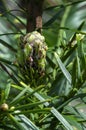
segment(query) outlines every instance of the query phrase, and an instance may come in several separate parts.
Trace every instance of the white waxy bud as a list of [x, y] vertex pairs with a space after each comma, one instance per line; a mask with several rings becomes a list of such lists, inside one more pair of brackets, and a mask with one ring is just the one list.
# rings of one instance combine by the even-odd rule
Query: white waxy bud
[[13, 106], [9, 109], [12, 111], [16, 108]]
[[27, 38], [27, 42], [31, 43], [31, 41], [32, 43], [35, 38], [35, 35], [31, 35]]
[[42, 74], [40, 73], [45, 71], [46, 56], [46, 52], [48, 48], [45, 42], [45, 37], [40, 34], [39, 32], [35, 31], [32, 32], [27, 34], [26, 34], [24, 38], [23, 39], [24, 45], [22, 50], [21, 51], [23, 54], [22, 58], [23, 56], [24, 65], [28, 71], [28, 76], [30, 76], [30, 72], [29, 74], [30, 70], [28, 69], [34, 70], [32, 71], [37, 73], [35, 74], [39, 73], [37, 74]]
[[0, 106], [0, 110], [5, 111], [7, 111], [9, 108], [8, 104], [4, 103]]
[[85, 35], [78, 33], [80, 34], [76, 34], [76, 40], [80, 40], [79, 41], [83, 39], [85, 36]]
[[45, 49], [45, 51], [49, 50], [47, 49], [49, 48], [45, 45], [43, 48]]
[[25, 57], [26, 59], [29, 55], [30, 56], [32, 50], [32, 46], [31, 45], [27, 43], [25, 46], [24, 51]]
[[45, 41], [45, 37], [43, 36], [41, 36], [41, 40], [44, 42]]

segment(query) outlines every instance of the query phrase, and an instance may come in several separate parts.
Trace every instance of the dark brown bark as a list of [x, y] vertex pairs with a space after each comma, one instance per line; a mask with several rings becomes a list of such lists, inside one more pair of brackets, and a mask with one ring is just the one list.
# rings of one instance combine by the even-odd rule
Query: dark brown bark
[[36, 29], [40, 31], [42, 27], [42, 13], [43, 7], [42, 9], [44, 0], [26, 0], [27, 2], [26, 1], [27, 5], [27, 33], [30, 32], [34, 31]]

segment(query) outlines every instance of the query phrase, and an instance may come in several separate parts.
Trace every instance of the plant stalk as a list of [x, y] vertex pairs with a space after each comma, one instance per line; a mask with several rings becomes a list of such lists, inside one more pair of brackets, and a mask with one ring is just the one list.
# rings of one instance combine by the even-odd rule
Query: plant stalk
[[27, 4], [26, 3], [27, 7], [26, 6], [27, 14], [27, 27], [26, 32], [28, 32], [26, 33], [31, 32], [35, 30], [39, 30], [37, 31], [41, 32], [42, 24], [42, 19], [43, 5], [44, 0], [26, 0]]

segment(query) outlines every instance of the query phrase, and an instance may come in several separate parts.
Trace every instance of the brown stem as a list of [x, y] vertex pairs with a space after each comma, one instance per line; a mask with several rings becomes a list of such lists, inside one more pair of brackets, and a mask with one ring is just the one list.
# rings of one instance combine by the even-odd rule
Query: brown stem
[[40, 31], [42, 27], [42, 13], [43, 7], [42, 9], [44, 0], [26, 0], [27, 2], [27, 33], [30, 32], [34, 31], [36, 29]]

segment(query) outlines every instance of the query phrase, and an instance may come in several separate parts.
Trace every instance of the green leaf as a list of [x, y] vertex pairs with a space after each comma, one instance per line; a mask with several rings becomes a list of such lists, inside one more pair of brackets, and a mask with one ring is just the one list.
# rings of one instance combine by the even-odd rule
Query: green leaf
[[1, 58], [0, 56], [0, 61], [10, 65], [12, 65], [12, 62], [4, 58]]
[[55, 51], [54, 55], [57, 61], [57, 63], [58, 63], [61, 70], [66, 78], [69, 82], [71, 85], [72, 80], [71, 76], [67, 69], [66, 69], [64, 65], [60, 59], [57, 53]]
[[28, 88], [24, 88], [15, 98], [11, 101], [11, 105], [14, 104], [16, 104], [27, 91]]
[[18, 19], [18, 16], [14, 15], [10, 12], [7, 13], [10, 14], [12, 16], [22, 24], [20, 25], [23, 25], [26, 29], [26, 26], [22, 21], [19, 17]]
[[22, 126], [24, 127], [24, 130], [39, 130], [39, 128], [32, 123], [26, 116], [22, 115], [17, 115], [18, 119], [22, 122], [21, 125]]
[[77, 61], [75, 57], [73, 64], [72, 73], [72, 83], [74, 87], [76, 87], [76, 83], [77, 75], [76, 77], [77, 65]]
[[80, 60], [78, 56], [77, 57], [77, 77], [80, 82], [82, 79], [81, 69], [80, 64]]
[[6, 36], [13, 35], [19, 35], [20, 34], [21, 36], [21, 33], [17, 32], [12, 32], [14, 33], [4, 33], [0, 34], [0, 36], [1, 36], [8, 35]]
[[[50, 110], [53, 115], [62, 123], [67, 130], [73, 130], [71, 126], [65, 119], [66, 118], [62, 118], [64, 117], [53, 107], [51, 107], [51, 110]], [[36, 92], [35, 94], [34, 92], [34, 96], [41, 101], [46, 101], [46, 99], [40, 95], [40, 94]], [[43, 104], [47, 107], [50, 105], [49, 102], [46, 102]], [[22, 85], [27, 88], [28, 87], [25, 83], [21, 82]], [[31, 91], [29, 92], [34, 91], [30, 88], [27, 89]]]
[[73, 127], [73, 130], [82, 130], [82, 127], [80, 123], [78, 123], [76, 118], [72, 116], [68, 115], [70, 116], [64, 116], [70, 123]]
[[9, 75], [12, 80], [13, 78], [13, 81], [19, 85], [21, 84], [19, 82], [15, 75], [11, 74], [9, 70], [7, 69], [5, 65], [3, 65], [0, 61], [0, 65], [3, 70]]
[[9, 80], [5, 89], [5, 100], [7, 100], [9, 96], [10, 92], [10, 88], [11, 84]]
[[58, 19], [59, 16], [63, 13], [64, 9], [65, 8], [61, 8], [50, 20], [46, 22], [43, 26], [48, 26], [52, 24], [56, 19]]
[[[51, 108], [44, 108], [42, 109], [36, 109], [32, 110], [34, 109], [30, 110], [26, 110], [20, 111], [16, 113], [13, 113], [13, 115], [17, 115], [24, 114], [28, 116], [31, 114], [29, 113], [34, 113], [35, 114], [39, 113], [43, 114], [44, 113], [45, 114], [50, 112]], [[25, 107], [25, 109], [26, 109], [26, 108]], [[28, 109], [29, 109], [29, 108], [28, 107]], [[20, 108], [20, 110], [21, 110], [21, 109]]]
[[9, 44], [6, 42], [0, 39], [0, 43], [2, 44], [9, 49], [14, 52], [18, 51], [17, 50]]
[[[51, 29], [45, 29], [43, 30], [43, 34], [46, 40], [47, 45], [50, 47], [53, 47], [53, 45], [56, 45], [57, 37], [57, 33], [58, 33], [56, 29], [54, 30], [50, 28]], [[50, 49], [51, 48], [49, 48], [49, 49]]]
[[73, 130], [73, 128], [62, 115], [61, 115], [53, 106], [51, 111], [54, 115], [63, 125], [66, 129], [67, 130]]
[[25, 130], [25, 129], [18, 121], [12, 114], [9, 114], [10, 121], [12, 121], [14, 125], [17, 130]]
[[[40, 102], [31, 103], [23, 105], [21, 105], [15, 108], [21, 110], [25, 109], [29, 108], [28, 109], [32, 107], [35, 107], [44, 103], [48, 101], [38, 101]], [[32, 111], [33, 111], [33, 110], [32, 109]]]

